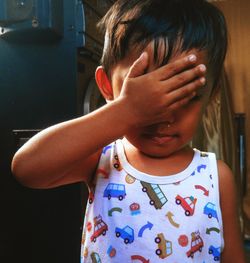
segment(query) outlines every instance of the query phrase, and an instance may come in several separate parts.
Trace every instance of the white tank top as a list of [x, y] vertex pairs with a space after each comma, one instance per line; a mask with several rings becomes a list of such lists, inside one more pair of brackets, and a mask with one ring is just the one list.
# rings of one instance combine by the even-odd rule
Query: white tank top
[[197, 262], [201, 263], [220, 262], [221, 252], [224, 246], [223, 237], [222, 221], [219, 197], [217, 162], [214, 154], [201, 152], [195, 149], [193, 159], [187, 168], [180, 173], [168, 176], [154, 176], [139, 171], [129, 164], [124, 153], [122, 142], [118, 141], [104, 148], [99, 163], [92, 185], [89, 185], [90, 192], [85, 217], [82, 240], [81, 262], [124, 263], [131, 262], [154, 263], [161, 262], [180, 263]]

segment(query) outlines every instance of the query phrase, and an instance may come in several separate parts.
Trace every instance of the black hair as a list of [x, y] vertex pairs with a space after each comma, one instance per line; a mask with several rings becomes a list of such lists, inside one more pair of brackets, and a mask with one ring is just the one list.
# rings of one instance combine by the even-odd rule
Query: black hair
[[117, 0], [98, 25], [105, 34], [105, 43], [101, 62], [108, 76], [112, 67], [126, 56], [132, 48], [138, 48], [142, 50], [154, 39], [154, 60], [158, 63], [158, 47], [163, 42], [165, 49], [165, 56], [161, 62], [161, 65], [166, 64], [174, 52], [176, 47], [181, 51], [187, 51], [194, 48], [200, 50], [205, 50], [207, 53], [208, 63], [212, 70], [213, 78], [216, 84], [223, 66], [227, 48], [227, 32], [225, 19], [222, 13], [218, 8], [204, 0]]

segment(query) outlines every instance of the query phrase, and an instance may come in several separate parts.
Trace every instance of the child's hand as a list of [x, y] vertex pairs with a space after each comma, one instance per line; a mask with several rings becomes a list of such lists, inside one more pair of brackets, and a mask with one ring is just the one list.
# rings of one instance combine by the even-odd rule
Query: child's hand
[[205, 84], [205, 79], [204, 75], [206, 71], [206, 67], [203, 65], [195, 65], [196, 61], [196, 55], [190, 55], [178, 59], [151, 72], [144, 74], [146, 69], [148, 66], [148, 55], [145, 51], [133, 64], [124, 80], [119, 99], [125, 99], [127, 108], [131, 114], [132, 123], [138, 126], [144, 126], [166, 121], [169, 113], [185, 105], [195, 96], [197, 89]]

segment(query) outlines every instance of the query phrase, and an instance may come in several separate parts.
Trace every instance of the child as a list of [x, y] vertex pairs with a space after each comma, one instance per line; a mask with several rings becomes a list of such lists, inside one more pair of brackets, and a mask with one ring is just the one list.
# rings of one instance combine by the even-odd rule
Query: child
[[35, 188], [49, 188], [71, 183], [84, 181], [88, 184], [90, 195], [84, 224], [81, 261], [86, 262], [165, 262], [244, 262], [243, 252], [237, 219], [235, 190], [231, 170], [221, 161], [216, 161], [214, 154], [201, 152], [190, 148], [189, 143], [195, 133], [206, 105], [214, 92], [226, 52], [227, 36], [223, 15], [215, 7], [203, 0], [118, 0], [102, 20], [100, 25], [105, 31], [105, 42], [101, 66], [96, 69], [96, 81], [108, 104], [85, 116], [53, 126], [36, 135], [17, 152], [13, 160], [12, 169], [18, 180], [27, 186]]

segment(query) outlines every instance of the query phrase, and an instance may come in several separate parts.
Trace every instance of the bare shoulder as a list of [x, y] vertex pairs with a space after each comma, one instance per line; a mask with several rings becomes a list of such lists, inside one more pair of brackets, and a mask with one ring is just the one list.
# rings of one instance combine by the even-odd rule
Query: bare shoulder
[[234, 217], [238, 215], [236, 210], [237, 204], [237, 195], [236, 190], [235, 179], [231, 169], [229, 167], [226, 163], [220, 160], [217, 161], [218, 167], [219, 187], [220, 199], [220, 203], [222, 210], [223, 221], [225, 222], [225, 219], [227, 222], [227, 216]]
[[218, 160], [217, 163], [218, 169], [219, 181], [220, 189], [221, 193], [229, 191], [229, 190], [227, 187], [231, 188], [232, 191], [232, 188], [235, 188], [235, 183], [234, 176], [231, 169], [229, 167], [226, 163], [221, 160]]
[[237, 194], [235, 182], [235, 177], [227, 164], [220, 160], [217, 162], [218, 168], [219, 183], [220, 201], [223, 222], [224, 244], [225, 242], [224, 249], [222, 255], [222, 263], [231, 263], [236, 262], [243, 263], [245, 262], [243, 249], [243, 245], [241, 233], [239, 223], [239, 216]]
[[[232, 171], [226, 163], [220, 160], [217, 161], [218, 170], [219, 184], [219, 188], [221, 203], [222, 206], [226, 206], [224, 205], [230, 203], [233, 205], [236, 201], [236, 191], [235, 178]], [[231, 200], [232, 198], [231, 202], [228, 202], [230, 198]]]

